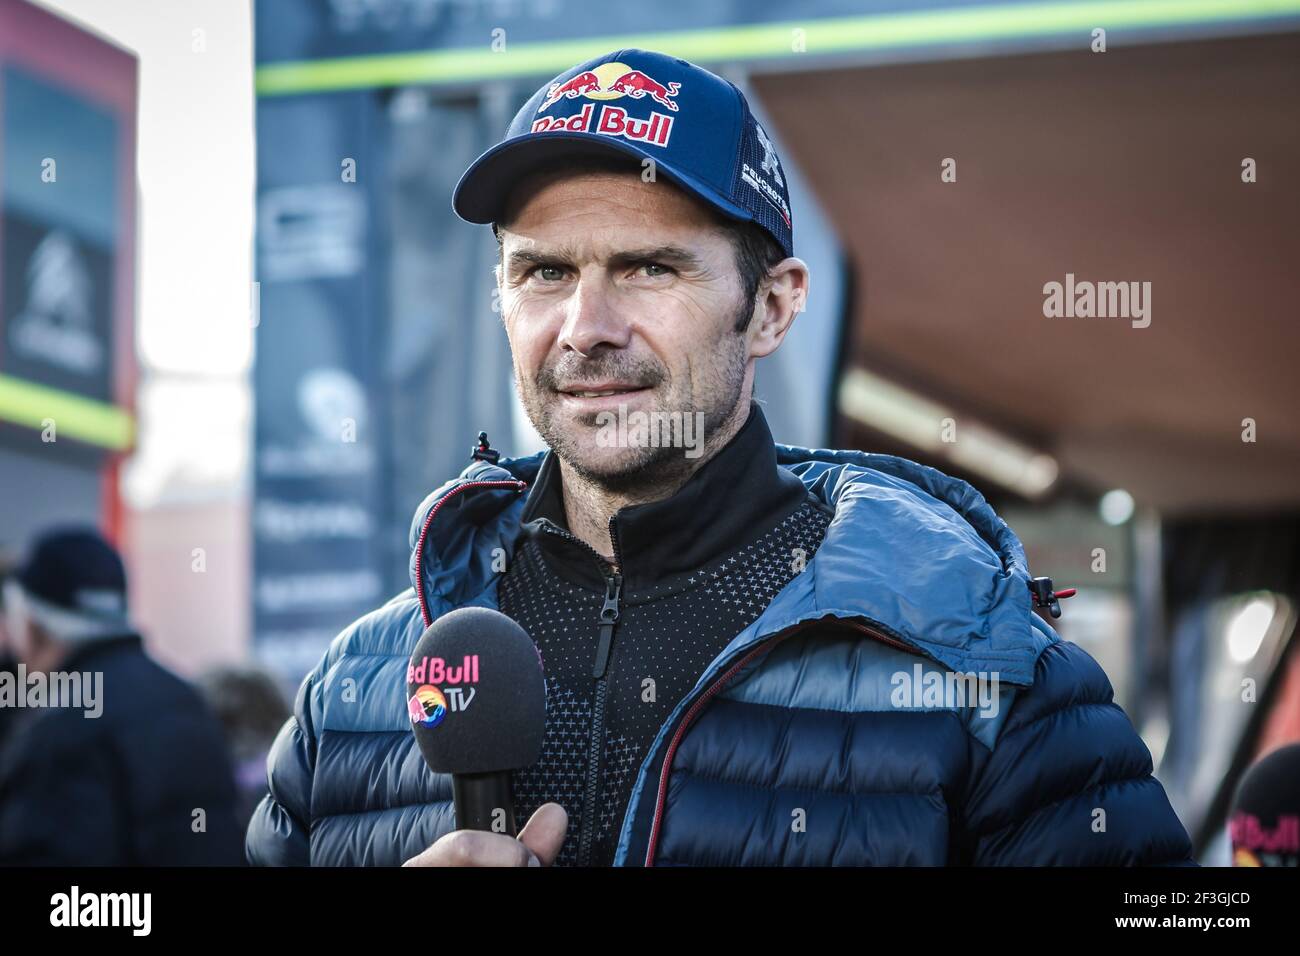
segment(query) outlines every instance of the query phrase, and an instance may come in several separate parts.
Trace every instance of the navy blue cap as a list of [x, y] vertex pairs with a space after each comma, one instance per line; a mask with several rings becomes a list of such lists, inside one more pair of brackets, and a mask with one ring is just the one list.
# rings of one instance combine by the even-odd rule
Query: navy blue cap
[[79, 528], [63, 528], [45, 534], [36, 541], [27, 558], [14, 574], [14, 578], [25, 592], [48, 603], [72, 612], [110, 619], [124, 618], [126, 614], [126, 578], [123, 563], [117, 552], [95, 530]]
[[772, 142], [752, 114], [744, 95], [733, 83], [687, 61], [650, 50], [622, 49], [592, 59], [565, 71], [541, 87], [516, 114], [503, 140], [479, 156], [461, 177], [453, 193], [452, 207], [461, 218], [474, 224], [499, 222], [511, 189], [533, 166], [553, 158], [611, 152], [654, 160], [656, 172], [732, 219], [755, 222], [769, 233], [788, 256], [794, 255], [788, 187]]

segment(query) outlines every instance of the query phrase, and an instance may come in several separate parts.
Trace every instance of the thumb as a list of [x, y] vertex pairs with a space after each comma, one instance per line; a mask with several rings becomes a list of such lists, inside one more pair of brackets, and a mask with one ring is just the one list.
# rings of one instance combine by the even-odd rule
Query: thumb
[[567, 813], [562, 806], [556, 803], [546, 803], [537, 809], [517, 837], [540, 862], [544, 866], [552, 865], [563, 844], [567, 830]]

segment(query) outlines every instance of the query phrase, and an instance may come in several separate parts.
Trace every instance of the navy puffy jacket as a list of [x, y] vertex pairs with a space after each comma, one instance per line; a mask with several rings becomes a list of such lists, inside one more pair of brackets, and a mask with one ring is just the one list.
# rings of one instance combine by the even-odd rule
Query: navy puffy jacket
[[[1153, 773], [1150, 754], [1117, 704], [1103, 670], [1078, 646], [1061, 640], [1032, 609], [1025, 556], [1019, 540], [970, 484], [897, 456], [777, 446], [778, 460], [836, 512], [825, 539], [808, 566], [724, 649], [666, 721], [641, 768], [621, 830], [617, 865], [1140, 865], [1190, 863], [1190, 842]], [[412, 587], [344, 629], [306, 680], [269, 757], [269, 792], [249, 824], [246, 852], [255, 864], [398, 865], [454, 828], [450, 778], [429, 772], [412, 740], [405, 701], [405, 664], [427, 622], [460, 605], [497, 606], [494, 556], [513, 553], [527, 486], [540, 468], [542, 454], [495, 464], [477, 462], [422, 503], [410, 530]], [[898, 706], [903, 679], [955, 673], [997, 676], [997, 706], [950, 699], [942, 706]], [[844, 626], [812, 626], [830, 616]]]

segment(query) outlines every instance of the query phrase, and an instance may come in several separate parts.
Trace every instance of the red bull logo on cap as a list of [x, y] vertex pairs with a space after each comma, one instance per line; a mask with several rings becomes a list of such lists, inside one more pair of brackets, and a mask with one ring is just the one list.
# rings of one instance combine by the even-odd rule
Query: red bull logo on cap
[[[661, 84], [645, 73], [618, 62], [610, 62], [580, 73], [564, 83], [553, 84], [538, 109], [540, 115], [559, 101], [581, 97], [597, 101], [608, 101], [626, 97], [637, 100], [647, 97], [672, 112], [677, 112], [679, 108], [674, 99], [680, 88], [680, 83]], [[598, 115], [594, 110], [595, 104], [588, 103], [577, 113], [567, 117], [553, 117], [541, 116], [533, 122], [530, 132], [569, 131], [592, 132], [621, 137], [660, 146], [667, 146], [674, 117], [655, 111], [646, 119], [630, 117], [626, 109], [610, 104], [601, 105]]]
[[674, 112], [678, 111], [678, 104], [673, 100], [680, 88], [680, 83], [661, 84], [645, 73], [620, 62], [610, 62], [580, 73], [566, 82], [552, 85], [538, 112], [543, 112], [561, 99], [571, 99], [583, 96], [595, 100], [612, 100], [624, 96], [639, 100], [647, 95], [657, 103]]

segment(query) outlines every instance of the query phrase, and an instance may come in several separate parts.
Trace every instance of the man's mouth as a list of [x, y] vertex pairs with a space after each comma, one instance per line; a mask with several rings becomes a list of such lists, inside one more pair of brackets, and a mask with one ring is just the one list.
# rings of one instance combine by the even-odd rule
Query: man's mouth
[[558, 404], [573, 414], [588, 416], [595, 414], [616, 414], [624, 406], [643, 406], [652, 394], [652, 388], [646, 385], [612, 382], [575, 383], [557, 390]]
[[571, 397], [586, 398], [600, 398], [626, 394], [644, 390], [646, 386], [636, 385], [612, 385], [602, 384], [597, 386], [580, 388], [576, 387], [559, 389], [560, 393]]

